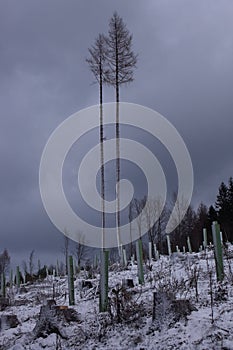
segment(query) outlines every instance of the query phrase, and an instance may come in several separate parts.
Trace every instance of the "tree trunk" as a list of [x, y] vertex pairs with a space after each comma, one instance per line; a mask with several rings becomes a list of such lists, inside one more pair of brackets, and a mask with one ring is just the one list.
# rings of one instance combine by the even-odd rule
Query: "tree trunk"
[[109, 252], [105, 248], [105, 202], [104, 204], [105, 198], [105, 185], [104, 162], [104, 156], [103, 133], [103, 107], [102, 78], [102, 74], [101, 61], [100, 64], [100, 149], [101, 155], [100, 153], [101, 161], [101, 188], [102, 218], [102, 245], [101, 256], [100, 265], [101, 263], [100, 270], [100, 298], [99, 309], [101, 313], [107, 311], [108, 305], [108, 262]]
[[115, 76], [116, 90], [116, 172], [117, 192], [117, 199], [116, 216], [117, 234], [119, 253], [120, 251], [121, 242], [120, 231], [120, 187], [119, 183], [120, 179], [120, 137], [119, 116], [119, 68], [118, 47], [118, 42], [117, 37], [116, 35], [115, 41], [116, 45], [115, 46], [116, 68]]

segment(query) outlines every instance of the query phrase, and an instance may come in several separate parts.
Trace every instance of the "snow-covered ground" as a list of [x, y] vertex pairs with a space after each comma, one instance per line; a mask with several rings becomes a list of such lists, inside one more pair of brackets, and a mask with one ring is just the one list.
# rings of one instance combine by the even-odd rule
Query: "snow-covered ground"
[[[109, 294], [111, 309], [111, 313], [99, 313], [98, 272], [94, 273], [94, 278], [90, 279], [92, 286], [81, 288], [81, 281], [87, 279], [87, 273], [83, 271], [76, 276], [75, 285], [75, 306], [71, 306], [78, 312], [79, 322], [72, 322], [62, 325], [68, 339], [62, 339], [54, 333], [45, 338], [32, 339], [32, 331], [36, 324], [41, 306], [55, 294], [56, 305], [68, 305], [67, 278], [49, 276], [43, 281], [25, 286], [26, 290], [19, 293], [14, 290], [9, 292], [13, 305], [0, 312], [0, 315], [16, 314], [20, 324], [15, 328], [0, 331], [0, 349], [20, 350], [25, 349], [35, 350], [40, 349], [112, 349], [117, 350], [136, 349], [141, 350], [158, 349], [201, 349], [228, 350], [233, 349], [233, 276], [231, 270], [233, 270], [233, 259], [229, 256], [224, 258], [224, 267], [225, 277], [222, 285], [216, 282], [215, 263], [212, 250], [207, 253], [202, 252], [197, 254], [174, 254], [170, 259], [162, 256], [159, 261], [153, 261], [150, 269], [148, 262], [145, 266], [145, 282], [143, 286], [138, 285], [137, 270], [137, 265], [132, 263], [124, 269], [116, 265], [112, 266], [109, 275]], [[172, 317], [164, 303], [164, 310], [155, 322], [152, 322], [153, 295], [155, 291], [174, 293], [177, 299], [189, 299], [196, 310], [186, 317], [170, 325]], [[117, 321], [116, 312], [116, 291], [121, 299], [121, 319]], [[134, 288], [121, 289], [123, 279], [134, 279]], [[214, 301], [211, 308], [211, 292]]]

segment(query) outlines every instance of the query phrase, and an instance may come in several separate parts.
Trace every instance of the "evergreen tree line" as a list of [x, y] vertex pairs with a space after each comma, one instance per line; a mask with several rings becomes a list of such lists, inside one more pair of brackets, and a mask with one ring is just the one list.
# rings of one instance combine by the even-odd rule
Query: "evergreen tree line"
[[[172, 246], [172, 250], [175, 251], [177, 245], [181, 251], [184, 247], [187, 252], [187, 238], [190, 237], [193, 251], [198, 251], [201, 245], [203, 245], [203, 228], [207, 228], [207, 237], [208, 243], [213, 242], [211, 226], [214, 220], [219, 222], [224, 242], [233, 242], [233, 179], [230, 177], [227, 185], [223, 181], [219, 187], [215, 203], [208, 207], [202, 201], [196, 210], [190, 205], [182, 221], [170, 235], [170, 238]], [[168, 219], [171, 213], [171, 208], [167, 205], [166, 205], [160, 218], [153, 227], [148, 230], [148, 239], [154, 244], [155, 242], [160, 253], [167, 253], [167, 246], [165, 230]], [[158, 210], [158, 201], [153, 200], [150, 211], [148, 220], [152, 220], [153, 211]], [[136, 200], [136, 204], [133, 205], [135, 214], [138, 212], [139, 202], [142, 208], [145, 201], [145, 199], [142, 200]], [[179, 212], [177, 211], [177, 216], [172, 219], [179, 221]], [[179, 203], [180, 207], [182, 207], [183, 203]], [[173, 203], [175, 200], [176, 196], [174, 195]]]

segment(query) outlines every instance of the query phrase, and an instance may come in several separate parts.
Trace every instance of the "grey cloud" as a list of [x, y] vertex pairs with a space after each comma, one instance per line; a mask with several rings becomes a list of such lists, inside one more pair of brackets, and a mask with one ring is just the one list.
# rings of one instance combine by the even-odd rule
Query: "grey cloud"
[[[87, 49], [93, 42], [98, 33], [107, 31], [109, 19], [115, 9], [119, 12], [133, 34], [135, 51], [139, 53], [137, 69], [135, 73], [135, 80], [130, 86], [121, 88], [122, 100], [141, 104], [157, 110], [171, 121], [182, 135], [190, 151], [194, 166], [195, 184], [193, 201], [197, 205], [201, 200], [210, 205], [215, 199], [218, 186], [222, 180], [227, 181], [229, 176], [233, 175], [232, 150], [232, 135], [233, 47], [232, 38], [233, 24], [232, 20], [233, 6], [232, 1], [173, 0], [164, 0], [140, 2], [136, 1], [101, 1], [98, 6], [91, 1], [79, 1], [51, 0], [47, 1], [3, 0], [0, 6], [0, 92], [1, 114], [0, 122], [1, 196], [1, 240], [12, 250], [34, 249], [34, 242], [42, 252], [46, 245], [52, 252], [58, 249], [59, 236], [47, 217], [40, 200], [38, 184], [38, 172], [41, 153], [50, 134], [60, 122], [76, 111], [98, 102], [98, 87], [92, 84], [93, 78], [86, 64]], [[105, 101], [114, 100], [114, 91], [110, 88], [104, 88]]]

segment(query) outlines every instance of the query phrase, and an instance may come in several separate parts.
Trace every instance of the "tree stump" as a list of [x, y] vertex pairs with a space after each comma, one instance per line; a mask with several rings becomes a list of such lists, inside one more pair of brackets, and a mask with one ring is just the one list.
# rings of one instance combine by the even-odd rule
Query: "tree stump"
[[8, 305], [9, 307], [10, 301], [9, 303], [9, 298], [0, 297], [0, 311], [3, 311]]
[[192, 311], [197, 311], [197, 309], [191, 304], [189, 300], [176, 300], [172, 293], [162, 292], [153, 292], [153, 305], [152, 320], [156, 330], [160, 330], [163, 328], [169, 328], [174, 326], [174, 324], [182, 319], [186, 321], [188, 315], [190, 315]]
[[19, 293], [22, 294], [29, 292], [28, 291], [26, 287], [25, 286], [21, 286], [19, 289]]
[[40, 337], [46, 338], [49, 334], [54, 333], [59, 335], [62, 339], [67, 339], [67, 336], [64, 330], [64, 326], [66, 326], [68, 322], [73, 321], [78, 321], [78, 316], [75, 310], [65, 307], [57, 306], [54, 300], [48, 300], [47, 305], [41, 306], [39, 318], [33, 330], [34, 339]]
[[128, 279], [123, 279], [122, 282], [122, 286], [126, 288], [133, 288], [134, 286], [134, 284], [133, 279], [130, 279], [126, 278]]
[[12, 328], [16, 328], [20, 323], [16, 315], [1, 315], [0, 320], [0, 331], [3, 331]]
[[90, 288], [88, 289], [93, 288], [93, 283], [89, 280], [82, 280], [82, 288]]

